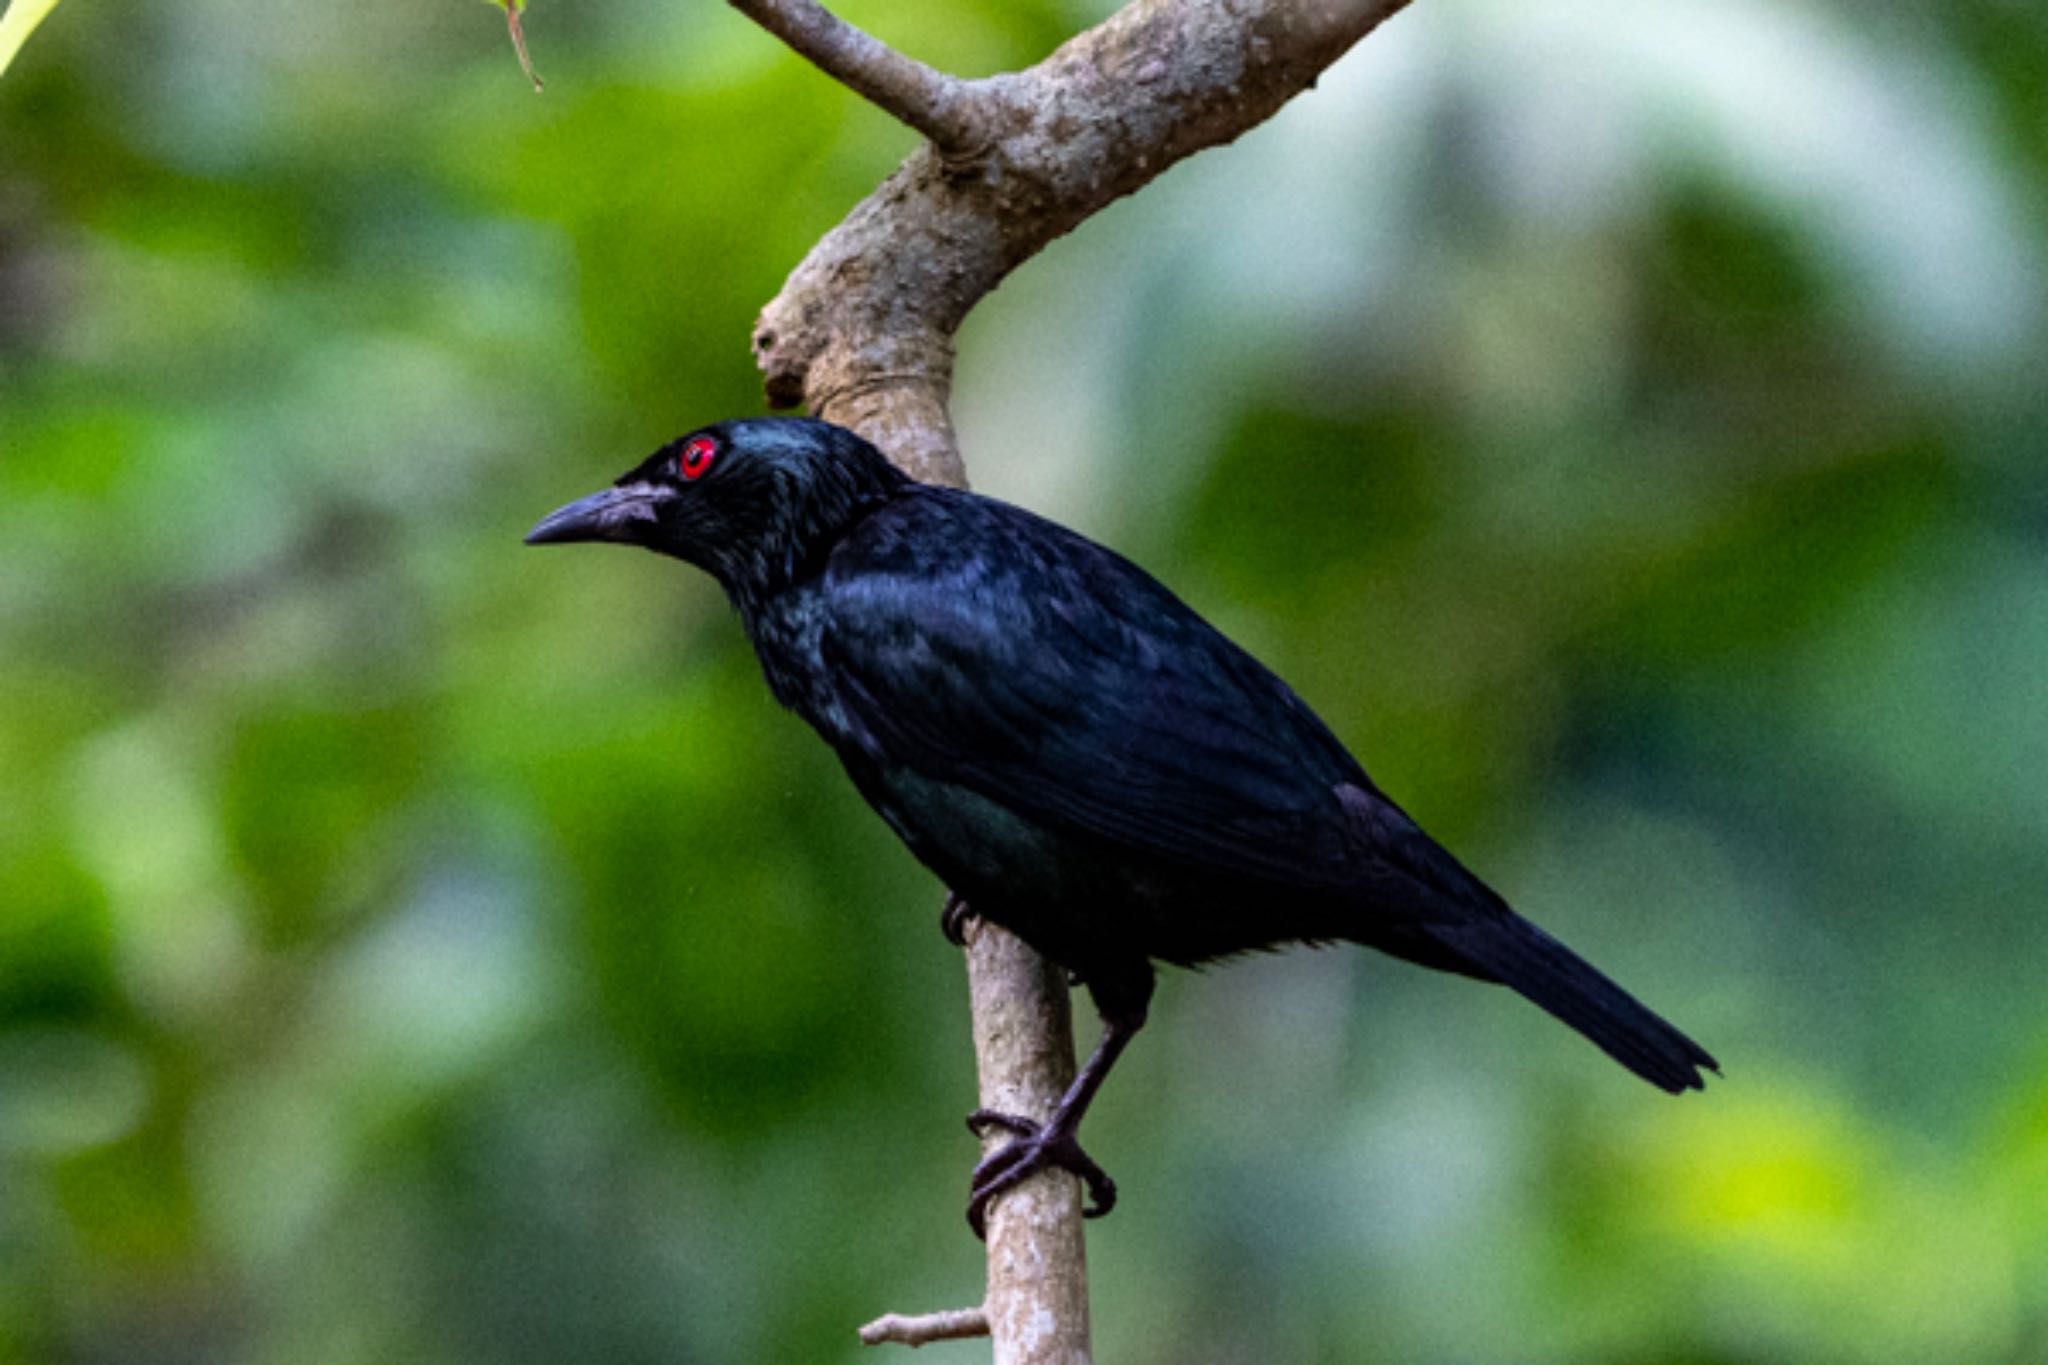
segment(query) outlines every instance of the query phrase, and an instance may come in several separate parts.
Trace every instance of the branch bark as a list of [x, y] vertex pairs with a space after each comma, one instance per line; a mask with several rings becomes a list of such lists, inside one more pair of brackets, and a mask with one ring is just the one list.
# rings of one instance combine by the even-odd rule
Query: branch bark
[[728, 0], [737, 9], [829, 75], [944, 149], [972, 147], [978, 135], [976, 103], [967, 95], [967, 83], [899, 53], [810, 0]]
[[[967, 82], [933, 71], [840, 22], [810, 0], [730, 0], [825, 71], [930, 139], [816, 244], [761, 313], [752, 341], [772, 406], [807, 405], [814, 414], [861, 432], [917, 478], [964, 487], [967, 479], [948, 412], [955, 332], [971, 307], [1051, 241], [1193, 152], [1228, 141], [1263, 121], [1408, 0], [1137, 0], [1026, 71]], [[998, 1365], [1085, 1365], [1091, 1359], [1079, 1182], [1049, 1171], [998, 1199], [989, 1219], [986, 1315]], [[970, 936], [967, 955], [982, 1107], [1046, 1117], [1075, 1073], [1069, 1003], [1063, 974], [1002, 929], [983, 924]]]
[[862, 1327], [859, 1334], [863, 1344], [873, 1345], [888, 1342], [916, 1347], [938, 1341], [970, 1338], [990, 1335], [989, 1323], [983, 1310], [978, 1307], [917, 1316], [888, 1314]]

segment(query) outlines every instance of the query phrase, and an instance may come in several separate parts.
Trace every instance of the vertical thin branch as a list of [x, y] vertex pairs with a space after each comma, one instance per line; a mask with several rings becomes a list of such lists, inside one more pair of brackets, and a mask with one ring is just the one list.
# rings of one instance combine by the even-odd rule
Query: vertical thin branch
[[[993, 1341], [995, 1365], [1089, 1365], [1091, 1351], [1080, 1182], [1057, 1169], [1041, 1172], [994, 1201], [988, 1221], [986, 1290], [980, 1318]], [[981, 1107], [1046, 1120], [1074, 1077], [1076, 1068], [1068, 990], [1063, 972], [1007, 931], [984, 921], [970, 922], [966, 958]], [[925, 480], [965, 486], [965, 472], [946, 412], [944, 384], [875, 383], [826, 396], [817, 415], [859, 431]], [[862, 1331], [870, 1343], [906, 1340], [905, 1334], [882, 1331], [880, 1320]], [[983, 1144], [989, 1151], [1011, 1140], [1010, 1134], [993, 1129]], [[959, 1314], [942, 1314], [919, 1321], [961, 1318]]]
[[[1091, 1353], [1087, 1274], [1080, 1183], [1071, 1173], [1049, 1169], [997, 1199], [988, 1222], [985, 1313], [995, 1342], [995, 1365], [1088, 1365]], [[1075, 1075], [1069, 992], [1062, 972], [1008, 932], [983, 922], [969, 936], [967, 958], [982, 1107], [1045, 1121]], [[990, 1151], [1014, 1138], [997, 1130], [984, 1141]]]
[[[1136, 0], [1023, 73], [963, 82], [916, 63], [836, 19], [813, 0], [730, 0], [824, 71], [931, 139], [815, 246], [763, 310], [751, 340], [771, 405], [797, 406], [860, 432], [917, 478], [964, 487], [966, 479], [948, 411], [955, 331], [970, 310], [1016, 267], [1116, 198], [1137, 191], [1178, 160], [1260, 124], [1407, 0]], [[988, 1327], [998, 1365], [1088, 1365], [1091, 1350], [1080, 1184], [1066, 1172], [1046, 1171], [1003, 1194], [990, 1209], [984, 1309], [878, 1321], [862, 1337], [916, 1343]], [[1004, 930], [983, 923], [970, 934], [967, 958], [982, 1107], [1046, 1119], [1075, 1073], [1069, 1000], [1063, 973]]]

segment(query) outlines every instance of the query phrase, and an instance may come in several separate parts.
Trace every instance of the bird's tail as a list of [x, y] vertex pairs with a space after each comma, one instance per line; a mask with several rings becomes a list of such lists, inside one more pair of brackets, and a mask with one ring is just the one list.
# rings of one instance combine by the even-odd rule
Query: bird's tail
[[1467, 972], [1503, 983], [1581, 1033], [1625, 1067], [1670, 1093], [1703, 1088], [1702, 1067], [1718, 1072], [1718, 1065], [1709, 1053], [1540, 928], [1511, 912], [1429, 929], [1429, 937]]

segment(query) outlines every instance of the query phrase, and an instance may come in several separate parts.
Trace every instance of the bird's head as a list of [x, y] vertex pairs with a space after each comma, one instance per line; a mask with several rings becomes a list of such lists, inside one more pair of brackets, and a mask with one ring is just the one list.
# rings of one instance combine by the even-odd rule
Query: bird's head
[[528, 544], [604, 541], [640, 546], [693, 563], [715, 575], [736, 599], [759, 598], [801, 576], [865, 512], [899, 493], [911, 482], [870, 444], [847, 429], [810, 419], [762, 418], [717, 423], [670, 442], [606, 489], [557, 509], [524, 537]]

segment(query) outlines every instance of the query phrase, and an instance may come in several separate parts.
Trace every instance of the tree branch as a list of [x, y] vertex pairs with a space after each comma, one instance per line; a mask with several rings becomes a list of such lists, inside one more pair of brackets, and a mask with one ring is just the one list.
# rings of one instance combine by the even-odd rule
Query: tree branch
[[[985, 1312], [994, 1340], [996, 1365], [1089, 1365], [1090, 1333], [1087, 1277], [1080, 1182], [1069, 1173], [1047, 1170], [998, 1197], [988, 1214]], [[1009, 932], [979, 919], [967, 928], [967, 955], [973, 1035], [979, 1067], [979, 1107], [1046, 1121], [1076, 1073], [1066, 974]], [[1012, 1140], [1008, 1133], [991, 1129], [983, 1140], [984, 1155]]]
[[[1263, 121], [1407, 0], [1137, 0], [1024, 72], [964, 84], [908, 61], [802, 0], [731, 0], [816, 63], [931, 138], [812, 249], [761, 313], [752, 342], [771, 405], [807, 404], [813, 414], [860, 431], [913, 475], [961, 487], [967, 482], [948, 412], [955, 331], [970, 309], [1043, 246], [1193, 152], [1228, 141]], [[997, 1365], [1089, 1365], [1090, 1349], [1080, 1189], [1072, 1175], [1048, 1170], [1001, 1196], [989, 1214], [985, 1315]], [[1046, 1118], [1075, 1072], [1064, 974], [1000, 928], [983, 923], [969, 937], [967, 956], [982, 1107]]]
[[963, 1339], [990, 1335], [990, 1326], [984, 1311], [980, 1307], [913, 1316], [888, 1314], [862, 1327], [858, 1335], [864, 1344], [898, 1343], [914, 1347], [942, 1340]]
[[899, 53], [810, 0], [728, 0], [737, 9], [836, 80], [949, 152], [972, 148], [980, 134], [972, 85]]
[[862, 431], [919, 477], [954, 482], [965, 480], [945, 411], [950, 391], [953, 334], [968, 311], [1016, 267], [1113, 200], [1140, 188], [1177, 160], [1256, 126], [1407, 0], [1138, 0], [1027, 71], [974, 83], [987, 120], [987, 135], [971, 156], [946, 156], [922, 147], [815, 246], [760, 315], [753, 345], [772, 406], [808, 405], [813, 412]]

